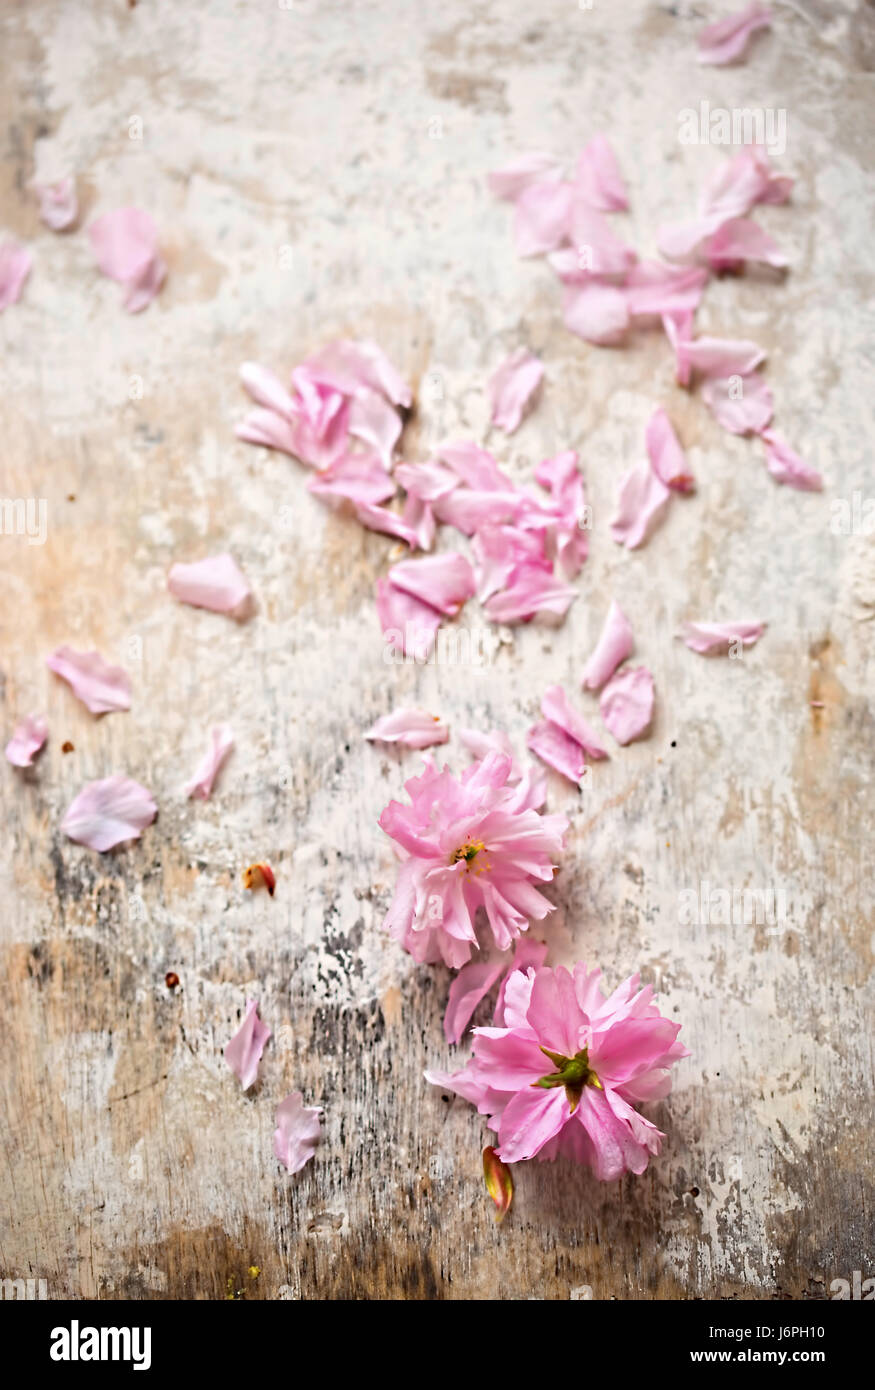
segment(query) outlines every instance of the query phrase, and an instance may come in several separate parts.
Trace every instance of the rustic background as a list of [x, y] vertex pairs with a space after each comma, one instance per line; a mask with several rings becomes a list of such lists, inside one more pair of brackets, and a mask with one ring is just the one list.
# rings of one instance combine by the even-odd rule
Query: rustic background
[[[46, 1278], [49, 1296], [124, 1298], [621, 1298], [828, 1297], [831, 1279], [872, 1275], [872, 713], [875, 556], [872, 538], [831, 530], [832, 501], [870, 493], [866, 301], [871, 292], [873, 7], [847, 0], [776, 4], [776, 23], [739, 69], [700, 69], [694, 39], [717, 3], [443, 0], [439, 6], [332, 0], [218, 0], [182, 7], [173, 0], [5, 0], [0, 11], [0, 225], [30, 245], [36, 262], [20, 303], [0, 317], [2, 495], [47, 499], [47, 543], [0, 536], [3, 738], [28, 709], [46, 711], [51, 741], [31, 774], [2, 766], [2, 1117], [0, 1275]], [[612, 595], [623, 603], [659, 692], [653, 736], [600, 764], [583, 794], [551, 776], [550, 805], [573, 819], [548, 933], [556, 961], [598, 960], [611, 984], [639, 966], [692, 1049], [669, 1100], [649, 1111], [669, 1137], [646, 1176], [606, 1186], [565, 1165], [520, 1165], [514, 1214], [496, 1229], [479, 1173], [489, 1133], [471, 1107], [423, 1084], [422, 1069], [451, 1061], [440, 1030], [449, 974], [418, 968], [380, 933], [395, 869], [375, 818], [419, 762], [364, 744], [361, 731], [393, 705], [420, 701], [452, 723], [508, 728], [519, 751], [545, 685], [558, 679], [594, 714], [576, 681]], [[445, 436], [485, 438], [521, 481], [544, 454], [579, 448], [595, 519], [590, 557], [564, 627], [517, 629], [484, 667], [386, 665], [373, 599], [393, 544], [322, 508], [293, 461], [234, 440], [246, 404], [235, 373], [246, 357], [286, 370], [337, 333], [375, 337], [414, 384], [419, 404], [403, 442], [411, 459]], [[485, 172], [526, 147], [572, 157], [595, 130], [610, 134], [631, 190], [627, 235], [647, 252], [660, 222], [685, 216], [722, 150], [678, 144], [678, 110], [705, 97], [714, 105], [786, 108], [794, 202], [756, 214], [792, 256], [793, 272], [711, 284], [699, 328], [764, 344], [779, 428], [828, 479], [822, 497], [775, 486], [757, 444], [723, 434], [700, 402], [673, 386], [671, 354], [660, 332], [640, 333], [625, 351], [593, 349], [563, 330], [552, 272], [513, 255], [508, 208], [488, 197]], [[171, 270], [161, 297], [139, 317], [122, 311], [120, 287], [98, 276], [84, 231], [58, 237], [40, 225], [28, 181], [76, 171], [84, 219], [130, 201], [155, 215]], [[700, 483], [640, 553], [617, 548], [606, 531], [617, 477], [642, 450], [644, 422], [659, 401], [675, 419]], [[138, 844], [101, 856], [65, 841], [58, 821], [83, 782], [118, 771], [153, 790], [161, 815]], [[169, 564], [230, 548], [257, 591], [258, 613], [246, 626], [175, 604], [164, 587]], [[59, 642], [98, 648], [133, 674], [133, 710], [95, 720], [44, 667], [44, 655]], [[510, 443], [489, 437], [484, 381], [506, 351], [523, 343], [542, 355], [548, 375], [540, 406]], [[701, 884], [786, 892], [789, 918], [780, 928], [682, 924], [679, 895]], [[273, 1107], [294, 1086], [325, 1109], [324, 1141], [313, 1164], [291, 1179], [272, 1157]], [[702, 660], [672, 639], [682, 618], [765, 618], [767, 637], [740, 661]], [[274, 1032], [254, 1091], [243, 1095], [220, 1053], [251, 994]], [[178, 789], [199, 758], [209, 723], [229, 719], [238, 743], [209, 804], [186, 802]], [[276, 899], [244, 893], [239, 871], [260, 856], [277, 868]]]

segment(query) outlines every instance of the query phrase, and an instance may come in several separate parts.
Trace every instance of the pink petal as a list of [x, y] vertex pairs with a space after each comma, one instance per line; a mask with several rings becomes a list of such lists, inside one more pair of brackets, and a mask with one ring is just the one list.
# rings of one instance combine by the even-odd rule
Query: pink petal
[[698, 307], [708, 276], [707, 270], [701, 267], [670, 267], [655, 261], [644, 261], [632, 267], [626, 278], [626, 305], [631, 316], [640, 316], [691, 313]]
[[66, 177], [53, 184], [35, 184], [34, 188], [39, 198], [41, 219], [48, 227], [57, 232], [70, 228], [75, 222], [78, 215], [78, 204], [74, 179], [70, 177]]
[[271, 1029], [261, 1021], [258, 1015], [258, 1002], [252, 999], [247, 1005], [245, 1016], [238, 1030], [224, 1048], [224, 1058], [241, 1083], [245, 1091], [256, 1082], [259, 1063], [265, 1046], [271, 1035]]
[[561, 178], [562, 165], [554, 156], [541, 152], [531, 152], [519, 156], [500, 169], [490, 173], [487, 178], [488, 186], [493, 195], [501, 199], [513, 201], [531, 185], [555, 178]]
[[357, 518], [363, 526], [376, 532], [392, 536], [404, 542], [412, 549], [421, 548], [428, 549], [431, 542], [421, 545], [416, 531], [397, 513], [369, 502], [357, 502], [354, 507]]
[[694, 490], [695, 482], [687, 467], [686, 457], [665, 410], [658, 406], [652, 414], [645, 430], [645, 442], [651, 466], [655, 474], [666, 486], [685, 493]]
[[299, 450], [299, 433], [295, 424], [283, 416], [270, 409], [260, 408], [249, 413], [244, 421], [235, 426], [235, 435], [245, 442], [279, 450], [297, 458], [301, 457]]
[[534, 1157], [545, 1145], [559, 1133], [568, 1118], [569, 1104], [563, 1087], [546, 1090], [529, 1086], [516, 1092], [503, 1112], [499, 1126], [500, 1156], [503, 1162], [510, 1163]]
[[636, 253], [617, 234], [609, 220], [600, 212], [585, 201], [576, 188], [571, 201], [570, 226], [570, 239], [577, 254], [580, 275], [624, 277], [637, 260]]
[[5, 749], [5, 756], [11, 765], [22, 768], [32, 765], [35, 757], [44, 745], [48, 736], [48, 727], [46, 721], [39, 715], [31, 714], [26, 716], [15, 729]]
[[544, 254], [557, 248], [568, 235], [572, 193], [571, 184], [553, 180], [547, 180], [528, 185], [516, 198], [513, 235], [516, 252], [522, 257]]
[[654, 685], [652, 673], [646, 667], [624, 668], [616, 674], [601, 692], [600, 709], [604, 723], [618, 743], [625, 745], [642, 736], [648, 729], [652, 720], [654, 699]]
[[442, 622], [442, 615], [429, 604], [396, 587], [388, 577], [377, 580], [376, 593], [376, 607], [384, 642], [390, 650], [416, 661], [426, 662], [430, 655], [436, 634]]
[[89, 226], [89, 236], [101, 273], [129, 287], [125, 303], [131, 312], [136, 312], [147, 304], [161, 286], [166, 268], [158, 250], [157, 230], [153, 219], [143, 210], [131, 207], [126, 207], [105, 213]]
[[354, 396], [362, 389], [380, 393], [391, 404], [409, 409], [412, 402], [411, 389], [383, 351], [374, 341], [341, 339], [329, 344], [313, 356], [304, 364], [313, 377], [345, 395]]
[[394, 470], [394, 476], [404, 489], [424, 502], [432, 503], [445, 496], [459, 485], [459, 479], [453, 470], [437, 462], [427, 462], [416, 464], [398, 463]]
[[707, 241], [705, 251], [708, 262], [714, 271], [734, 269], [748, 261], [767, 264], [775, 268], [785, 268], [789, 263], [773, 238], [749, 218], [736, 218], [725, 222]]
[[364, 735], [364, 739], [386, 743], [397, 743], [412, 748], [419, 749], [448, 742], [449, 729], [438, 717], [418, 709], [401, 709], [379, 718]]
[[514, 491], [514, 483], [498, 466], [492, 454], [471, 441], [463, 441], [458, 443], [441, 445], [437, 455], [457, 476], [468, 487], [476, 491], [488, 491], [501, 493]]
[[686, 348], [692, 338], [693, 315], [692, 311], [680, 311], [662, 315], [663, 328], [675, 354], [676, 362], [676, 379], [679, 385], [688, 387], [691, 375], [691, 367], [686, 355]]
[[474, 573], [469, 561], [458, 552], [446, 552], [403, 561], [390, 569], [389, 577], [392, 584], [440, 612], [452, 617], [458, 613], [467, 599], [474, 595], [476, 588]]
[[583, 776], [586, 765], [586, 761], [583, 749], [578, 741], [574, 739], [561, 727], [549, 720], [543, 720], [531, 727], [526, 734], [527, 747], [538, 757], [573, 783], [578, 784]]
[[141, 831], [155, 820], [157, 807], [149, 792], [136, 781], [116, 775], [109, 778], [88, 783], [72, 802], [61, 823], [61, 828], [68, 838], [100, 852], [107, 851], [122, 842], [139, 838]]
[[773, 413], [773, 396], [770, 388], [759, 372], [754, 372], [745, 376], [734, 376], [728, 380], [709, 379], [702, 388], [702, 398], [723, 428], [735, 434], [761, 433], [770, 423]]
[[601, 743], [598, 736], [583, 716], [571, 707], [566, 694], [561, 686], [555, 685], [548, 688], [541, 700], [541, 712], [546, 719], [560, 728], [582, 747], [585, 753], [595, 761], [609, 757], [607, 752]]
[[434, 511], [431, 504], [422, 500], [414, 494], [408, 493], [402, 511], [402, 524], [411, 537], [408, 542], [412, 548], [415, 546], [423, 550], [430, 550], [434, 543], [436, 532], [436, 521]]
[[609, 524], [614, 541], [631, 549], [637, 548], [645, 542], [662, 517], [671, 495], [671, 491], [654, 472], [648, 460], [644, 460], [626, 472], [620, 480], [617, 501], [617, 512]]
[[374, 453], [357, 452], [340, 456], [325, 467], [314, 472], [307, 485], [309, 491], [324, 500], [343, 499], [373, 507], [395, 496], [396, 488], [392, 479], [387, 473], [380, 458]]
[[765, 624], [753, 622], [736, 622], [720, 623], [698, 622], [683, 622], [679, 635], [688, 647], [699, 654], [726, 653], [733, 644], [740, 643], [744, 646], [751, 646], [758, 640], [765, 630]]
[[703, 64], [720, 65], [730, 63], [743, 56], [752, 35], [759, 29], [772, 26], [772, 12], [754, 1], [742, 10], [707, 26], [700, 34], [698, 44], [698, 61]]
[[234, 745], [234, 737], [230, 726], [226, 723], [214, 726], [210, 731], [208, 747], [192, 779], [186, 784], [185, 791], [187, 798], [196, 797], [203, 800], [209, 799], [215, 779], [221, 767]]
[[602, 134], [596, 134], [585, 147], [580, 156], [575, 174], [575, 183], [582, 197], [594, 207], [603, 211], [625, 210], [629, 207], [625, 185], [619, 170], [614, 152], [607, 138]]
[[484, 524], [474, 536], [472, 547], [474, 557], [478, 599], [483, 604], [492, 595], [505, 587], [520, 566], [530, 565], [541, 568], [552, 578], [552, 565], [544, 553], [543, 535], [532, 531], [523, 531], [513, 526]]
[[707, 182], [699, 207], [700, 215], [711, 220], [710, 232], [716, 231], [718, 226], [727, 220], [743, 216], [759, 203], [783, 203], [790, 197], [794, 180], [789, 176], [776, 174], [771, 167], [767, 151], [761, 146], [747, 145], [738, 154], [721, 162]]
[[276, 1112], [277, 1127], [274, 1134], [274, 1154], [290, 1173], [295, 1173], [302, 1169], [312, 1157], [320, 1140], [322, 1107], [304, 1107], [302, 1093], [296, 1091], [289, 1094], [278, 1106]]
[[391, 468], [395, 446], [402, 432], [402, 421], [394, 407], [377, 391], [361, 388], [355, 396], [351, 398], [349, 406], [348, 425], [349, 432], [376, 450], [387, 469]]
[[168, 589], [181, 602], [215, 612], [243, 616], [251, 606], [252, 593], [248, 583], [231, 555], [226, 553], [191, 563], [175, 563], [168, 573]]
[[617, 602], [612, 600], [596, 646], [586, 664], [582, 676], [583, 689], [596, 690], [602, 687], [617, 668], [631, 653], [634, 647], [633, 634], [628, 620]]
[[551, 573], [538, 566], [523, 563], [517, 569], [508, 588], [504, 591], [493, 595], [485, 604], [485, 612], [490, 621], [510, 625], [528, 621], [541, 612], [548, 612], [561, 619], [577, 596], [577, 590], [555, 580]]
[[525, 976], [531, 967], [537, 970], [543, 966], [547, 956], [548, 950], [546, 943], [536, 940], [527, 934], [518, 938], [515, 943], [513, 958], [502, 982], [495, 1009], [494, 1020], [497, 1027], [516, 1026], [525, 1022], [524, 1017], [518, 1020], [513, 1015], [513, 1006], [508, 992], [510, 988], [513, 997], [516, 982], [512, 979], [517, 972]]
[[682, 359], [685, 366], [700, 373], [707, 378], [724, 378], [749, 375], [765, 360], [766, 351], [750, 340], [733, 340], [701, 336], [680, 344], [678, 349], [679, 361]]
[[766, 446], [768, 472], [780, 483], [785, 484], [800, 490], [813, 491], [820, 491], [824, 483], [821, 474], [803, 461], [778, 432], [770, 428], [761, 431], [761, 436]]
[[0, 312], [18, 301], [24, 284], [32, 267], [32, 256], [26, 248], [13, 241], [6, 241], [0, 245]]
[[565, 285], [562, 294], [562, 312], [565, 325], [569, 330], [587, 341], [601, 345], [613, 345], [620, 340], [628, 327], [629, 315], [625, 292], [617, 287], [595, 283], [589, 283], [581, 286]]
[[269, 369], [255, 362], [248, 361], [241, 364], [239, 371], [240, 378], [249, 395], [257, 404], [291, 420], [295, 417], [297, 410], [295, 401], [276, 375]]
[[502, 493], [460, 487], [433, 503], [434, 514], [443, 524], [451, 525], [466, 535], [472, 536], [487, 527], [517, 521], [527, 502], [523, 493], [515, 490]]
[[519, 348], [503, 361], [491, 378], [489, 384], [492, 423], [509, 434], [514, 432], [530, 409], [544, 373], [542, 363], [524, 348]]
[[712, 235], [724, 219], [718, 214], [714, 213], [660, 227], [657, 234], [657, 247], [661, 255], [673, 261], [686, 261], [695, 258], [705, 240]]
[[507, 964], [506, 958], [502, 957], [495, 961], [472, 961], [462, 967], [451, 983], [443, 1024], [445, 1037], [450, 1044], [458, 1043], [466, 1029], [475, 1010], [481, 1001], [490, 991], [504, 972]]
[[94, 714], [126, 710], [130, 708], [131, 685], [129, 677], [123, 668], [106, 663], [98, 652], [78, 652], [63, 644], [46, 658], [46, 665], [70, 685], [75, 695]]
[[509, 737], [503, 729], [487, 732], [461, 727], [457, 732], [458, 739], [474, 759], [481, 760], [494, 751], [512, 759], [512, 769], [508, 778], [510, 782], [519, 781], [521, 771], [514, 761], [513, 748]]

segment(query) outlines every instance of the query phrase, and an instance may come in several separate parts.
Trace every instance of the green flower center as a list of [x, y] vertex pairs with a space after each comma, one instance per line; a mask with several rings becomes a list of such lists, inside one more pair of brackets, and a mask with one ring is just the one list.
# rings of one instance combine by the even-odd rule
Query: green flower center
[[584, 1087], [591, 1086], [599, 1090], [604, 1089], [596, 1073], [589, 1065], [587, 1048], [570, 1057], [541, 1046], [540, 1050], [554, 1063], [556, 1070], [531, 1083], [533, 1087], [552, 1089], [564, 1086], [572, 1113], [577, 1109]]
[[483, 841], [477, 841], [469, 841], [455, 850], [451, 857], [451, 862], [454, 863], [464, 860], [467, 864], [471, 864], [478, 854], [486, 848]]

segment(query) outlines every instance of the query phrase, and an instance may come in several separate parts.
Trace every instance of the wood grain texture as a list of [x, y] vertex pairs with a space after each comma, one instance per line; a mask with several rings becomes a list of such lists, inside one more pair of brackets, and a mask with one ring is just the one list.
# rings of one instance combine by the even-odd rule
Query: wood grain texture
[[[46, 544], [0, 535], [0, 693], [5, 735], [26, 710], [45, 710], [52, 738], [32, 773], [2, 768], [0, 1276], [45, 1277], [50, 1297], [479, 1299], [828, 1297], [831, 1279], [872, 1274], [872, 716], [875, 556], [872, 537], [830, 529], [832, 500], [873, 493], [865, 302], [870, 295], [872, 8], [852, 0], [784, 6], [743, 67], [707, 73], [695, 64], [695, 33], [716, 6], [461, 3], [175, 4], [35, 0], [0, 12], [0, 195], [4, 228], [33, 246], [35, 266], [20, 303], [0, 316], [2, 496], [47, 499]], [[669, 1137], [646, 1176], [606, 1186], [567, 1165], [517, 1165], [515, 1211], [498, 1230], [481, 1183], [480, 1152], [490, 1135], [470, 1106], [424, 1085], [422, 1068], [449, 1064], [440, 1026], [449, 974], [417, 968], [380, 932], [395, 867], [376, 817], [419, 760], [364, 744], [361, 731], [392, 706], [417, 701], [459, 726], [506, 727], [520, 750], [545, 686], [560, 680], [572, 693], [611, 596], [623, 603], [659, 690], [653, 735], [597, 766], [584, 793], [551, 779], [549, 804], [573, 820], [547, 933], [555, 961], [597, 960], [612, 983], [640, 966], [691, 1049], [670, 1099], [648, 1111]], [[541, 404], [512, 441], [490, 440], [520, 482], [546, 454], [579, 448], [596, 523], [577, 601], [562, 628], [515, 630], [485, 664], [386, 664], [373, 598], [393, 545], [319, 506], [294, 462], [234, 440], [245, 404], [235, 373], [251, 357], [284, 371], [337, 333], [375, 337], [416, 387], [403, 455], [417, 459], [444, 436], [488, 438], [484, 380], [506, 351], [523, 343], [542, 355], [548, 374]], [[700, 331], [755, 338], [766, 347], [778, 427], [828, 478], [823, 497], [774, 486], [755, 443], [723, 434], [697, 398], [676, 389], [663, 335], [641, 331], [623, 352], [593, 349], [565, 332], [549, 267], [513, 256], [508, 209], [487, 196], [484, 173], [525, 147], [572, 156], [598, 128], [613, 139], [632, 194], [627, 234], [648, 251], [659, 223], [686, 216], [721, 150], [678, 145], [678, 108], [699, 100], [788, 110], [787, 166], [799, 174], [792, 207], [757, 211], [794, 264], [787, 281], [754, 274], [709, 286]], [[122, 312], [119, 287], [97, 276], [86, 235], [42, 229], [27, 182], [69, 169], [78, 172], [85, 217], [132, 201], [156, 216], [171, 270], [159, 300], [136, 318]], [[700, 483], [640, 553], [621, 552], [607, 532], [618, 475], [642, 452], [645, 419], [660, 401], [675, 421]], [[58, 822], [83, 781], [118, 771], [153, 791], [161, 814], [139, 843], [101, 857], [64, 840]], [[245, 626], [177, 605], [165, 590], [168, 565], [230, 548], [255, 587], [259, 610]], [[94, 720], [43, 665], [58, 642], [99, 649], [132, 672], [132, 711]], [[681, 893], [711, 887], [784, 891], [789, 909], [781, 927], [682, 923]], [[324, 1140], [313, 1163], [291, 1180], [271, 1156], [274, 1106], [293, 1086], [325, 1110]], [[767, 637], [739, 661], [701, 660], [672, 639], [680, 620], [754, 617], [768, 621]], [[254, 1091], [243, 1096], [220, 1054], [252, 994], [274, 1032]], [[210, 803], [187, 803], [180, 791], [217, 720], [230, 720], [238, 743]], [[240, 869], [263, 856], [277, 869], [276, 898], [244, 893]], [[473, 603], [462, 621], [477, 634], [484, 620]]]

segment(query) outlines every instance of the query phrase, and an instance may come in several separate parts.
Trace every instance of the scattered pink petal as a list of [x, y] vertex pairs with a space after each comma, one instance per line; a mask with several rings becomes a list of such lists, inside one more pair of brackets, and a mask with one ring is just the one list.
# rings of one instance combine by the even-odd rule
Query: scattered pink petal
[[766, 447], [768, 471], [777, 482], [788, 485], [799, 490], [812, 491], [821, 491], [823, 484], [822, 475], [809, 465], [805, 463], [778, 432], [770, 428], [761, 431], [761, 436]]
[[542, 720], [529, 729], [526, 736], [527, 747], [538, 757], [573, 783], [578, 784], [583, 776], [587, 764], [582, 746], [564, 730], [550, 720]]
[[515, 431], [531, 408], [544, 373], [543, 364], [525, 348], [519, 348], [504, 360], [490, 379], [489, 386], [492, 423], [509, 435]]
[[503, 592], [492, 595], [485, 605], [485, 612], [490, 621], [511, 625], [528, 621], [541, 612], [547, 612], [559, 618], [564, 617], [570, 605], [578, 596], [576, 588], [557, 582], [551, 572], [539, 566], [521, 563], [516, 569], [507, 588]]
[[676, 379], [679, 385], [686, 387], [690, 384], [691, 367], [686, 355], [686, 348], [692, 338], [693, 312], [686, 310], [662, 315], [663, 328], [675, 354], [676, 364]]
[[493, 526], [516, 521], [525, 505], [525, 496], [515, 489], [503, 493], [460, 487], [433, 503], [434, 514], [443, 524], [451, 525], [466, 535], [473, 536], [489, 525]]
[[534, 184], [561, 178], [563, 165], [552, 155], [541, 152], [531, 152], [519, 156], [500, 169], [490, 173], [487, 178], [488, 186], [493, 195], [501, 199], [513, 201], [528, 188]]
[[445, 1037], [450, 1045], [458, 1043], [465, 1031], [476, 1008], [498, 981], [504, 972], [507, 964], [507, 957], [501, 957], [496, 960], [472, 961], [462, 967], [451, 983], [443, 1023]]
[[791, 195], [794, 179], [790, 176], [777, 174], [772, 168], [766, 148], [758, 145], [746, 145], [738, 154], [722, 161], [708, 180], [699, 205], [699, 212], [703, 218], [712, 219], [711, 231], [727, 220], [743, 216], [759, 203], [776, 204], [786, 202]]
[[385, 353], [374, 341], [341, 339], [329, 344], [307, 360], [305, 365], [311, 376], [347, 396], [356, 396], [361, 389], [380, 393], [391, 404], [408, 409], [412, 402], [412, 391]]
[[698, 45], [698, 61], [703, 64], [720, 65], [731, 63], [743, 56], [752, 35], [760, 29], [771, 26], [772, 20], [771, 12], [755, 1], [736, 13], [709, 25], [700, 33]]
[[434, 511], [430, 503], [422, 500], [414, 494], [408, 493], [402, 511], [402, 524], [410, 534], [409, 544], [426, 551], [432, 548], [436, 534], [436, 521]]
[[628, 620], [617, 602], [612, 600], [596, 646], [586, 664], [582, 676], [583, 689], [598, 690], [603, 686], [617, 668], [631, 653], [634, 647], [633, 634]]
[[52, 184], [35, 184], [34, 189], [39, 199], [41, 220], [52, 230], [58, 232], [69, 229], [76, 221], [78, 214], [78, 204], [74, 178], [66, 177]]
[[255, 362], [248, 361], [241, 364], [239, 374], [244, 387], [257, 405], [273, 411], [291, 421], [295, 418], [298, 408], [294, 399], [271, 370]]
[[445, 496], [459, 486], [459, 477], [452, 469], [434, 461], [416, 464], [398, 463], [394, 470], [394, 476], [403, 488], [410, 494], [425, 502], [433, 503]]
[[348, 447], [350, 403], [344, 394], [328, 383], [314, 376], [308, 364], [303, 364], [292, 370], [291, 383], [297, 393], [295, 400], [295, 444], [293, 452], [305, 463], [321, 469], [329, 466], [345, 453]]
[[644, 735], [652, 722], [654, 698], [654, 681], [650, 671], [643, 667], [625, 668], [616, 673], [602, 691], [600, 699], [600, 711], [605, 725], [619, 744], [626, 745]]
[[645, 430], [645, 442], [651, 466], [657, 477], [668, 487], [684, 493], [694, 490], [695, 482], [688, 469], [685, 454], [665, 410], [658, 406], [652, 414]]
[[235, 426], [235, 435], [245, 442], [282, 451], [305, 462], [310, 461], [303, 458], [299, 450], [300, 434], [294, 423], [271, 409], [261, 408], [250, 412], [244, 420]]
[[350, 433], [375, 449], [388, 470], [392, 467], [395, 446], [402, 432], [402, 420], [396, 409], [378, 392], [361, 387], [349, 404], [348, 428]]
[[512, 767], [508, 778], [509, 782], [519, 781], [521, 772], [514, 760], [513, 749], [509, 736], [503, 729], [489, 732], [482, 732], [474, 729], [462, 728], [457, 731], [458, 739], [475, 760], [484, 759], [490, 752], [497, 752], [512, 759]]
[[166, 275], [166, 266], [159, 252], [156, 226], [149, 214], [138, 208], [126, 207], [105, 213], [89, 226], [89, 236], [101, 273], [129, 287], [124, 305], [131, 312], [137, 312], [145, 307], [157, 293]]
[[274, 1134], [274, 1154], [291, 1174], [300, 1171], [313, 1156], [321, 1136], [322, 1107], [304, 1107], [302, 1093], [296, 1091], [289, 1094], [278, 1106], [276, 1112], [277, 1127]]
[[243, 616], [249, 611], [252, 601], [252, 593], [248, 583], [232, 556], [226, 553], [191, 563], [175, 563], [168, 573], [168, 589], [178, 600], [187, 604], [220, 613]]
[[702, 267], [670, 267], [656, 261], [643, 261], [631, 268], [626, 279], [626, 303], [629, 314], [633, 316], [649, 316], [676, 315], [694, 312], [698, 306], [708, 277], [708, 271]]
[[125, 841], [139, 838], [141, 831], [155, 820], [157, 807], [149, 792], [137, 782], [122, 776], [117, 775], [88, 783], [72, 802], [61, 823], [61, 828], [69, 839], [100, 852], [104, 852]]
[[745, 647], [754, 645], [765, 630], [765, 624], [753, 622], [739, 622], [717, 623], [695, 621], [682, 623], [679, 635], [686, 645], [692, 650], [700, 654], [727, 653], [732, 645], [740, 643]]
[[765, 359], [766, 353], [759, 345], [749, 340], [733, 340], [701, 336], [680, 343], [678, 349], [679, 362], [683, 362], [684, 366], [708, 378], [728, 378], [734, 376], [745, 376], [753, 372]]
[[473, 597], [476, 587], [473, 569], [466, 557], [457, 552], [444, 552], [403, 561], [391, 568], [389, 577], [393, 585], [442, 613], [452, 617], [457, 615], [467, 599]]
[[774, 268], [782, 269], [787, 267], [788, 261], [776, 242], [757, 224], [749, 218], [737, 218], [725, 221], [706, 242], [705, 253], [709, 266], [715, 271], [739, 269], [748, 261], [766, 264]]
[[[412, 549], [420, 548], [427, 549], [431, 546], [429, 541], [421, 545], [417, 532], [396, 512], [369, 502], [356, 502], [355, 513], [360, 523], [368, 529], [391, 536], [406, 543]], [[430, 510], [425, 510], [422, 516], [431, 515]], [[422, 507], [427, 509], [427, 504], [418, 504]]]
[[575, 189], [572, 199], [570, 217], [570, 240], [577, 257], [578, 271], [581, 276], [624, 277], [637, 260], [636, 252], [620, 238], [609, 220], [582, 197], [579, 190]]
[[87, 652], [78, 652], [66, 645], [61, 645], [46, 658], [46, 665], [70, 685], [74, 694], [94, 715], [130, 709], [131, 684], [129, 677], [123, 668], [108, 664], [97, 651]]
[[541, 714], [548, 720], [560, 728], [580, 745], [588, 757], [594, 760], [600, 760], [608, 757], [608, 753], [601, 743], [598, 736], [584, 717], [571, 707], [565, 692], [559, 684], [548, 688], [541, 700]]
[[603, 211], [619, 211], [628, 209], [627, 191], [611, 145], [603, 134], [597, 134], [588, 143], [580, 155], [574, 178], [575, 184], [581, 195], [590, 205]]
[[514, 243], [518, 256], [525, 257], [539, 255], [556, 249], [568, 235], [572, 196], [571, 184], [554, 180], [545, 180], [530, 184], [518, 195], [515, 203], [514, 226]]
[[193, 777], [185, 786], [186, 797], [194, 797], [205, 800], [210, 797], [215, 779], [225, 760], [234, 746], [233, 734], [229, 724], [225, 723], [214, 726], [210, 731], [208, 747]]
[[492, 454], [471, 441], [463, 441], [458, 443], [442, 445], [438, 452], [439, 459], [455, 473], [459, 480], [475, 491], [514, 492], [514, 483], [498, 466]]
[[766, 381], [759, 372], [753, 372], [748, 375], [731, 377], [727, 380], [709, 379], [702, 388], [702, 399], [723, 428], [734, 434], [761, 433], [770, 423], [773, 413], [773, 394]]
[[562, 313], [565, 324], [568, 329], [585, 340], [600, 345], [615, 345], [623, 336], [630, 322], [625, 291], [614, 286], [592, 282], [581, 286], [565, 285], [562, 294]]
[[394, 585], [389, 578], [379, 578], [376, 587], [376, 608], [384, 641], [391, 650], [415, 661], [426, 662], [431, 654], [436, 634], [442, 622], [442, 614], [433, 607]]
[[32, 256], [26, 248], [16, 242], [10, 240], [0, 244], [0, 312], [17, 302], [32, 267]]
[[35, 757], [43, 747], [48, 736], [48, 727], [46, 721], [39, 715], [31, 714], [26, 716], [15, 729], [5, 749], [5, 756], [11, 765], [21, 768], [32, 766]]
[[271, 1029], [261, 1021], [258, 1015], [258, 1001], [252, 1000], [247, 1003], [246, 1012], [241, 1026], [224, 1048], [225, 1060], [240, 1082], [244, 1090], [249, 1089], [256, 1081], [260, 1060], [265, 1046], [271, 1035]]
[[643, 460], [627, 471], [620, 480], [617, 501], [617, 512], [609, 524], [614, 541], [632, 550], [644, 544], [661, 519], [671, 496], [671, 491], [654, 472], [648, 460]]
[[449, 728], [438, 717], [420, 709], [410, 709], [404, 708], [379, 718], [364, 735], [364, 739], [386, 743], [398, 743], [410, 748], [419, 749], [448, 742]]
[[[578, 453], [573, 450], [566, 450], [555, 456], [541, 461], [535, 469], [535, 477], [539, 485], [550, 490], [557, 517], [546, 520], [543, 529], [547, 557], [558, 561], [567, 577], [572, 578], [578, 574], [588, 554], [587, 511], [583, 479], [578, 466]], [[524, 518], [524, 525], [535, 525], [537, 518]]]
[[314, 472], [307, 484], [308, 491], [328, 502], [346, 500], [374, 507], [390, 499], [395, 495], [396, 487], [377, 454], [370, 452], [356, 452], [342, 455], [326, 466]]
[[544, 553], [543, 538], [537, 532], [521, 530], [513, 526], [485, 524], [475, 533], [472, 544], [478, 599], [484, 604], [491, 596], [504, 588], [521, 567], [530, 566], [543, 569], [552, 580], [552, 565]]

